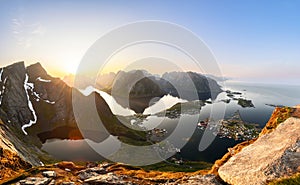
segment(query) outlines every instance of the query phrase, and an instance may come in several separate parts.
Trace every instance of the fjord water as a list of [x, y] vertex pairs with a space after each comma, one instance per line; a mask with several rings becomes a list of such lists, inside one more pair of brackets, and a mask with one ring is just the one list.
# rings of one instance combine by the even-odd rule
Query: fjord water
[[[236, 95], [237, 98], [241, 97], [252, 100], [255, 107], [248, 108], [244, 108], [237, 104], [237, 101], [231, 100], [230, 103], [225, 103], [219, 100], [229, 99], [228, 98], [225, 92], [221, 93], [214, 102], [214, 104], [225, 104], [225, 118], [233, 115], [238, 109], [243, 120], [249, 123], [256, 123], [263, 127], [269, 119], [275, 107], [266, 104], [293, 106], [300, 103], [300, 86], [284, 85], [262, 84], [231, 82], [227, 82], [225, 87], [223, 87], [224, 90], [228, 90], [241, 92], [243, 95]], [[178, 144], [183, 140], [189, 141], [181, 150], [179, 157], [185, 160], [192, 160], [212, 162], [221, 157], [227, 152], [227, 148], [233, 146], [242, 141], [236, 141], [232, 139], [216, 137], [212, 144], [205, 150], [201, 152], [198, 149], [199, 143], [203, 134], [203, 130], [199, 129], [195, 129], [194, 134], [189, 138], [178, 136]], [[86, 142], [86, 140], [66, 140], [52, 139], [45, 142], [42, 149], [53, 155], [56, 158], [64, 160], [83, 160], [98, 161], [104, 159], [90, 148]], [[159, 117], [155, 115], [147, 116], [147, 119], [143, 121], [142, 125], [147, 128], [166, 128], [169, 134], [175, 128], [179, 118], [175, 119], [171, 119], [166, 117]], [[164, 97], [155, 104], [146, 109], [145, 113], [150, 114], [154, 114], [164, 109], [168, 108], [177, 103], [186, 101], [168, 95]], [[208, 118], [211, 112], [212, 104], [207, 104], [201, 108], [199, 115], [191, 115], [181, 114], [181, 119], [185, 120], [184, 124], [186, 125], [185, 129], [187, 133], [189, 128], [194, 128], [197, 123], [189, 121], [199, 117], [199, 121]], [[111, 96], [103, 92], [98, 91], [104, 98], [112, 109], [114, 114], [125, 115], [129, 115], [133, 111], [124, 110], [121, 106], [114, 104], [116, 103]], [[218, 105], [213, 107], [218, 109]], [[222, 112], [223, 110], [213, 110]]]

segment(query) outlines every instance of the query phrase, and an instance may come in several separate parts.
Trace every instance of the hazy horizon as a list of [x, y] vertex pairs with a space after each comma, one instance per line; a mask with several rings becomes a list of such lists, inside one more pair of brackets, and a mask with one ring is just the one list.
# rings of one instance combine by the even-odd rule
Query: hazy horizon
[[[28, 65], [39, 62], [45, 67], [49, 74], [62, 78], [70, 73], [74, 74], [79, 63], [86, 52], [93, 43], [107, 32], [122, 25], [138, 21], [149, 20], [159, 20], [174, 23], [184, 27], [194, 33], [207, 44], [215, 56], [223, 75], [239, 81], [266, 83], [291, 84], [300, 84], [300, 75], [298, 71], [300, 58], [299, 50], [300, 36], [299, 11], [300, 3], [287, 1], [191, 1], [187, 2], [175, 1], [153, 1], [149, 2], [143, 1], [72, 1], [68, 0], [58, 1], [21, 1], [2, 1], [0, 9], [0, 22], [1, 28], [0, 37], [2, 41], [0, 45], [2, 52], [0, 56], [0, 65], [5, 66], [18, 61], [24, 61]], [[126, 62], [133, 59], [127, 52], [115, 59], [115, 65], [108, 67], [105, 72], [123, 70], [126, 66]], [[164, 70], [170, 66], [163, 64], [159, 70]], [[175, 55], [179, 61], [184, 65], [185, 60]], [[193, 66], [185, 66], [187, 70], [193, 70]], [[137, 49], [135, 53], [144, 53]]]

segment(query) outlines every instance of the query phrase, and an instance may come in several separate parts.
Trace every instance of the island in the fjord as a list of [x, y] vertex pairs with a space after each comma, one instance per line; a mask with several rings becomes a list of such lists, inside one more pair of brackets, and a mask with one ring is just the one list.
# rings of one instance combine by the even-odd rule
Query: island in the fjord
[[[271, 118], [262, 131], [258, 130], [257, 125], [249, 124], [242, 121], [237, 111], [231, 118], [221, 120], [221, 130], [214, 134], [225, 137], [244, 141], [232, 148], [219, 160], [212, 165], [198, 161], [182, 161], [172, 157], [166, 161], [160, 163], [142, 167], [136, 167], [108, 161], [90, 162], [85, 161], [78, 163], [57, 160], [45, 152], [41, 148], [42, 143], [51, 138], [72, 139], [76, 140], [88, 137], [91, 141], [99, 142], [112, 135], [126, 143], [138, 145], [147, 145], [152, 143], [147, 131], [134, 130], [122, 124], [112, 112], [103, 98], [96, 91], [86, 97], [79, 91], [65, 84], [61, 79], [51, 77], [39, 63], [26, 67], [22, 61], [0, 69], [0, 184], [116, 184], [226, 184], [242, 185], [247, 184], [278, 184], [288, 182], [299, 182], [300, 176], [300, 112], [299, 108], [283, 107], [275, 109]], [[210, 102], [206, 100], [213, 97], [206, 96], [209, 92], [205, 84], [215, 84], [216, 94], [220, 92], [220, 88], [213, 79], [204, 80], [201, 75], [192, 73], [184, 73], [165, 74], [170, 80], [175, 78], [173, 83], [186, 83], [181, 76], [188, 75], [197, 86], [197, 94], [205, 96], [203, 100], [192, 100], [188, 102], [175, 105], [166, 111], [170, 117], [178, 116], [179, 107], [182, 114], [192, 114], [199, 113], [201, 106]], [[167, 92], [177, 96], [172, 86], [161, 79], [150, 75], [137, 81], [136, 86], [131, 93], [133, 100], [140, 97], [141, 93], [151, 94], [153, 89], [153, 96], [159, 97]], [[84, 131], [80, 132], [76, 121], [72, 104], [72, 94], [78, 95], [82, 107], [78, 110], [85, 111], [85, 101], [95, 101], [97, 108], [97, 112], [102, 121], [105, 128], [109, 133], [99, 130], [95, 131], [93, 125], [98, 124], [87, 115], [78, 113], [86, 121], [84, 125], [79, 125]], [[210, 120], [204, 120], [199, 122], [197, 129], [211, 129]], [[133, 72], [124, 72], [125, 78], [136, 75], [143, 75], [138, 71]], [[241, 96], [234, 92], [227, 92], [232, 101], [238, 101], [235, 96]], [[245, 101], [239, 104], [243, 107], [251, 107], [251, 102]], [[144, 109], [144, 104], [136, 109], [137, 113]], [[147, 115], [137, 114], [140, 119], [146, 119]], [[152, 133], [160, 133], [165, 131], [153, 129]], [[122, 89], [126, 85], [121, 85], [117, 89]], [[196, 168], [185, 168], [190, 165]], [[107, 91], [113, 92], [113, 87]]]
[[[254, 105], [251, 100], [248, 100], [242, 97], [242, 93], [240, 92], [236, 92], [228, 90], [224, 91], [228, 94], [226, 95], [232, 99], [232, 100], [237, 101], [238, 101], [238, 105], [239, 105], [244, 108], [249, 107], [254, 107]], [[223, 100], [224, 102], [229, 103], [230, 101], [230, 99], [226, 99], [228, 100]], [[238, 95], [240, 97], [235, 97]]]

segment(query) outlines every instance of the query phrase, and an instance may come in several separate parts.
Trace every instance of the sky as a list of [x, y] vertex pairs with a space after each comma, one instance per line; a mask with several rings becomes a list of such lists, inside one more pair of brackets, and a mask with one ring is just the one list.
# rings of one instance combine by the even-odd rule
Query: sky
[[[5, 66], [18, 61], [25, 61], [26, 66], [39, 61], [51, 75], [60, 77], [75, 72], [79, 63], [86, 52], [95, 41], [113, 29], [132, 22], [148, 20], [157, 20], [169, 22], [182, 26], [196, 34], [199, 38], [203, 40], [213, 53], [224, 76], [240, 81], [269, 83], [300, 84], [300, 36], [300, 1], [285, 0], [221, 0], [194, 0], [186, 1], [172, 0], [132, 1], [106, 0], [93, 1], [65, 0], [40, 1], [28, 0], [0, 0], [0, 66]], [[121, 65], [113, 70], [118, 70], [125, 67]]]

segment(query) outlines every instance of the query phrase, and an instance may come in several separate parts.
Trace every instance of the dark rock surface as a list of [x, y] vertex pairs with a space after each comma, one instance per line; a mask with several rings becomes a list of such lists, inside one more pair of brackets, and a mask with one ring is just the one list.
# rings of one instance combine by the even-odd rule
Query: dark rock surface
[[142, 113], [149, 105], [152, 99], [155, 98], [159, 99], [166, 94], [164, 90], [160, 88], [158, 81], [149, 74], [139, 70], [135, 71], [126, 72], [120, 71], [117, 75], [114, 81], [112, 88], [110, 92], [113, 97], [115, 98], [118, 103], [124, 107], [129, 108], [133, 110], [137, 113]]
[[8, 120], [8, 118], [13, 125], [17, 127], [21, 127], [24, 123], [28, 123], [33, 117], [32, 113], [28, 106], [28, 103], [26, 93], [24, 86], [25, 77], [26, 73], [26, 69], [23, 62], [19, 62], [0, 69], [2, 73], [0, 77], [0, 85], [1, 93], [0, 98], [1, 102], [1, 106], [0, 106], [3, 111], [1, 111], [1, 117], [5, 119], [2, 120]]
[[[85, 123], [80, 125], [80, 129], [85, 130], [84, 137], [98, 142], [106, 138], [110, 134], [118, 136], [120, 135], [137, 139], [145, 140], [142, 133], [134, 132], [130, 132], [128, 128], [122, 124], [111, 111], [108, 105], [102, 97], [97, 93], [93, 93], [86, 97], [77, 90], [66, 85], [63, 81], [58, 78], [54, 78], [47, 74], [46, 70], [38, 63], [28, 66], [26, 69], [23, 61], [0, 69], [0, 84], [1, 98], [0, 113], [0, 117], [5, 122], [20, 135], [39, 136], [43, 143], [48, 138], [75, 139], [79, 139], [83, 137], [80, 131], [76, 121], [72, 104], [72, 96], [76, 96], [82, 107], [77, 115], [80, 115], [78, 119], [85, 119]], [[103, 126], [95, 132], [94, 126], [100, 124], [84, 114], [90, 110], [86, 106], [87, 102], [95, 102], [97, 113], [108, 132], [106, 132]]]
[[215, 99], [218, 94], [222, 91], [220, 87], [215, 80], [212, 79], [198, 73], [192, 72], [169, 72], [171, 73], [166, 73], [161, 77], [170, 83], [176, 88], [177, 92], [173, 91], [176, 89], [173, 89], [170, 93], [171, 95], [179, 97], [178, 96], [178, 92], [180, 98], [188, 100], [198, 100], [196, 99], [195, 98], [194, 93], [196, 93], [198, 99], [201, 100], [205, 100], [211, 98], [211, 99]]
[[63, 81], [58, 78], [54, 78], [48, 75], [46, 71], [42, 67], [39, 63], [27, 67], [27, 72], [29, 76], [29, 82], [34, 84], [34, 88], [30, 96], [32, 102], [38, 118], [37, 120], [37, 124], [30, 128], [34, 133], [39, 133], [43, 132], [50, 131], [56, 128], [66, 126], [76, 128], [76, 124], [72, 109], [72, 88], [66, 85]]
[[138, 113], [141, 113], [154, 102], [158, 100], [165, 95], [169, 94], [173, 96], [192, 101], [193, 100], [206, 100], [210, 98], [215, 99], [222, 90], [215, 80], [194, 72], [174, 72], [166, 73], [159, 77], [152, 75], [145, 71], [139, 70], [127, 72], [121, 71], [117, 74], [111, 89], [109, 92], [116, 100], [120, 104], [124, 107], [129, 108], [133, 110]]
[[243, 99], [244, 98], [239, 98], [238, 101], [238, 105], [242, 106], [243, 108], [248, 107], [254, 107], [254, 105], [251, 100]]

